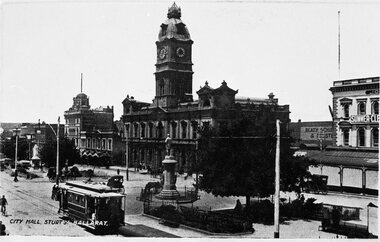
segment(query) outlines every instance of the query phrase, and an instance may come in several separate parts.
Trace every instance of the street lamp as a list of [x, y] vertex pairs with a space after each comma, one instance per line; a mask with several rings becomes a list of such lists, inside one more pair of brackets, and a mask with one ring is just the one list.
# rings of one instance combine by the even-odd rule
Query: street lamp
[[[38, 119], [38, 127], [36, 131], [37, 137], [38, 135], [37, 141], [38, 153], [39, 155], [40, 143], [40, 136], [41, 132], [40, 123], [40, 119]], [[40, 161], [40, 165], [39, 163], [41, 171], [43, 171], [43, 168], [41, 158]]]
[[17, 161], [18, 145], [18, 136], [21, 131], [21, 129], [17, 128], [15, 129], [13, 129], [13, 133], [15, 134], [16, 138], [15, 154], [15, 171], [17, 168]]
[[30, 162], [31, 160], [31, 155], [30, 157], [31, 150], [30, 152], [32, 138], [33, 138], [31, 134], [27, 134], [26, 136], [28, 141], [28, 157]]
[[[57, 130], [55, 133], [54, 129], [50, 124], [46, 123], [51, 129], [56, 137], [57, 141], [57, 148], [56, 165], [56, 184], [59, 185], [59, 133], [60, 121], [60, 117], [58, 116], [57, 126]], [[39, 131], [41, 132], [40, 129]]]
[[128, 145], [129, 138], [128, 140], [129, 136], [128, 132], [127, 127], [125, 127], [125, 131], [126, 145], [126, 181], [130, 180], [129, 179], [129, 173], [128, 175], [129, 171], [128, 172], [129, 165], [129, 143]]

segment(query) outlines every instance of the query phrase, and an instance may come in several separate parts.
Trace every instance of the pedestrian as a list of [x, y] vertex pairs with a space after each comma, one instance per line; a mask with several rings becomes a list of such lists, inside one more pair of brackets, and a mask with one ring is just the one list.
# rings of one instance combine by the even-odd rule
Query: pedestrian
[[303, 194], [302, 194], [300, 198], [300, 200], [302, 203], [303, 204], [305, 200], [305, 198]]
[[120, 175], [120, 169], [117, 169], [117, 175]]
[[14, 178], [14, 182], [18, 182], [18, 178], [16, 177], [18, 177], [18, 173], [17, 169], [15, 169]]
[[8, 203], [5, 197], [5, 195], [3, 195], [1, 201], [1, 211], [4, 216], [6, 212], [6, 205], [8, 205]]

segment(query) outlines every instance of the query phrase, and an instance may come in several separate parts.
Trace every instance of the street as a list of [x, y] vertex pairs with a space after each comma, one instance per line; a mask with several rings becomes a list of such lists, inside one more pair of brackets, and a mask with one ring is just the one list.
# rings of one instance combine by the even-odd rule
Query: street
[[[92, 232], [70, 222], [62, 221], [58, 212], [58, 202], [54, 201], [50, 198], [53, 183], [48, 180], [46, 173], [42, 173], [43, 177], [29, 180], [23, 177], [19, 178], [19, 182], [15, 183], [9, 174], [4, 171], [0, 173], [0, 196], [5, 195], [9, 204], [7, 207], [7, 217], [1, 216], [1, 219], [7, 227], [7, 231], [12, 235], [37, 235], [60, 236], [90, 236], [94, 235]], [[125, 218], [126, 223], [133, 224], [142, 224], [176, 235], [183, 237], [214, 237], [201, 232], [182, 227], [178, 228], [172, 228], [161, 224], [155, 219], [147, 217], [142, 215], [142, 203], [135, 199], [148, 181], [158, 181], [158, 178], [153, 178], [147, 174], [142, 174], [130, 170], [129, 175], [129, 181], [124, 181], [127, 195], [127, 206]], [[321, 221], [305, 220], [290, 220], [281, 224], [281, 238], [336, 238], [335, 234], [326, 233], [318, 230]], [[317, 198], [317, 202], [363, 207], [360, 213], [360, 219], [357, 223], [366, 224], [366, 211], [365, 207], [368, 202], [372, 202], [377, 205], [377, 198], [369, 197], [340, 195], [332, 194], [325, 195], [305, 194], [306, 198], [313, 197]], [[211, 209], [215, 210], [225, 208], [234, 208], [237, 199], [244, 201], [244, 197], [215, 197], [204, 192], [200, 192], [201, 199], [193, 204], [201, 209], [207, 210]], [[272, 238], [274, 229], [272, 225], [253, 224], [255, 232], [251, 234], [232, 236], [238, 238]], [[370, 212], [370, 232], [377, 234], [377, 210], [373, 208]], [[182, 176], [177, 177], [177, 187], [191, 187], [195, 180], [190, 177], [186, 179]], [[111, 166], [111, 169], [99, 168], [95, 168], [95, 174], [112, 176], [117, 174], [116, 168]], [[94, 167], [79, 166], [80, 169], [89, 169]], [[125, 170], [120, 169], [120, 175], [125, 176]], [[281, 194], [281, 197], [286, 197], [290, 194]], [[114, 237], [117, 235], [106, 235], [110, 237]]]

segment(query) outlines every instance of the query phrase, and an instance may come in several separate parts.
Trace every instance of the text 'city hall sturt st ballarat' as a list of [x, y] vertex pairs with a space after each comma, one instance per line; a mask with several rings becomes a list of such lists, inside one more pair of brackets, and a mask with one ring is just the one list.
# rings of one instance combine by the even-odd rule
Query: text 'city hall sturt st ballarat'
[[275, 119], [280, 119], [286, 128], [289, 118], [289, 105], [279, 105], [277, 100], [271, 92], [268, 99], [241, 97], [235, 96], [239, 91], [229, 88], [226, 81], [221, 81], [221, 86], [214, 88], [210, 87], [208, 82], [196, 92], [198, 100], [193, 99], [192, 87], [193, 81], [192, 58], [192, 47], [193, 43], [188, 28], [181, 19], [181, 8], [174, 4], [169, 8], [166, 21], [161, 24], [156, 44], [157, 50], [157, 57], [155, 79], [156, 93], [152, 104], [138, 101], [132, 96], [127, 95], [123, 102], [123, 121], [129, 149], [129, 165], [143, 164], [157, 170], [165, 156], [165, 146], [164, 141], [168, 134], [172, 139], [173, 154], [178, 162], [177, 169], [181, 171], [192, 171], [195, 160], [196, 141], [198, 137], [197, 131], [198, 127], [208, 125], [218, 128], [224, 125], [230, 126], [235, 118], [243, 114], [248, 115], [254, 120], [257, 127], [264, 123], [275, 123]]

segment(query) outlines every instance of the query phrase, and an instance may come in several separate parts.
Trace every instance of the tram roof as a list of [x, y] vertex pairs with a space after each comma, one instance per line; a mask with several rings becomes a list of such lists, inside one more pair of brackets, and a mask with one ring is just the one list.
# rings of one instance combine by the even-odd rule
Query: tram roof
[[116, 191], [119, 189], [115, 188], [112, 188], [104, 184], [95, 183], [91, 183], [79, 182], [69, 181], [71, 182], [66, 182], [66, 185], [69, 186], [81, 188], [86, 190], [90, 190], [96, 192], [102, 193], [107, 192], [107, 193]]
[[102, 192], [98, 192], [91, 190], [86, 189], [77, 187], [70, 185], [66, 185], [66, 184], [64, 185], [60, 185], [61, 188], [66, 189], [71, 192], [86, 195], [93, 197], [123, 197], [127, 195], [123, 194], [122, 194], [114, 192], [108, 192], [106, 193]]

